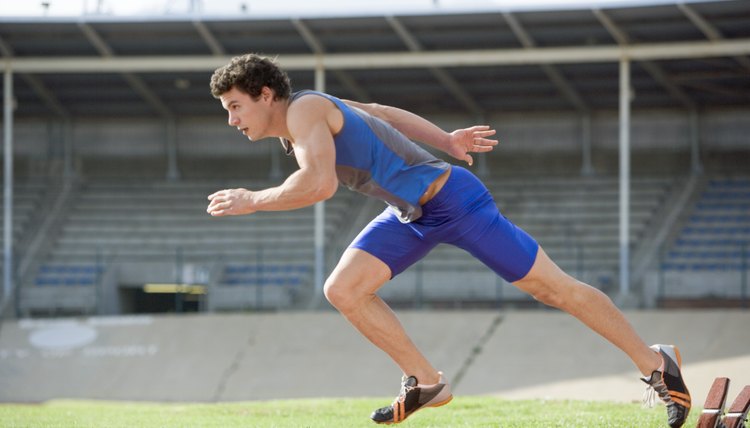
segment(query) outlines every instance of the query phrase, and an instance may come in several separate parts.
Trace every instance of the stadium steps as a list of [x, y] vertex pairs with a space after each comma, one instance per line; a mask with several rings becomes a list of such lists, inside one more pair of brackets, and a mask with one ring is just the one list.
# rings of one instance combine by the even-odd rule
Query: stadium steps
[[[87, 289], [91, 278], [80, 278], [80, 283], [75, 285], [76, 277], [48, 268], [52, 266], [93, 266], [106, 271], [124, 263], [174, 265], [178, 256], [190, 263], [197, 263], [222, 271], [216, 264], [229, 264], [263, 265], [266, 277], [253, 284], [249, 275], [244, 282], [231, 275], [218, 275], [212, 289], [219, 290], [212, 300], [214, 310], [235, 309], [238, 296], [221, 296], [220, 290], [225, 287], [245, 296], [259, 295], [251, 289], [259, 285], [268, 304], [258, 305], [247, 297], [243, 307], [285, 308], [294, 304], [295, 293], [286, 289], [301, 289], [309, 284], [312, 270], [314, 231], [314, 209], [310, 207], [286, 212], [262, 212], [249, 216], [214, 218], [206, 214], [207, 196], [218, 189], [234, 187], [260, 188], [270, 186], [269, 182], [260, 181], [237, 183], [215, 180], [176, 182], [113, 179], [81, 184], [71, 197], [71, 207], [63, 220], [58, 234], [50, 238], [49, 249], [43, 256], [35, 273], [28, 282], [29, 299], [21, 299], [24, 311], [55, 314], [56, 298], [39, 297], [45, 293], [50, 296], [76, 288]], [[330, 239], [339, 228], [351, 203], [348, 192], [340, 192], [327, 202], [325, 234]], [[81, 291], [76, 304], [60, 305], [59, 309], [67, 313], [79, 308], [81, 313], [93, 313], [95, 302]], [[299, 268], [292, 279], [269, 275], [285, 264]], [[71, 292], [68, 300], [75, 300], [76, 292]]]
[[750, 266], [750, 177], [735, 176], [731, 177], [714, 176], [709, 178], [705, 187], [685, 217], [685, 221], [678, 233], [664, 250], [659, 266], [661, 272], [659, 288], [661, 304], [669, 306], [671, 301], [705, 301], [709, 306], [717, 299], [724, 301], [726, 305], [736, 306], [740, 300], [748, 301], [748, 270]]
[[[18, 280], [22, 275], [17, 266], [21, 265], [33, 242], [36, 234], [44, 220], [50, 205], [59, 190], [58, 183], [50, 183], [47, 179], [37, 178], [29, 178], [22, 180], [15, 180], [13, 191], [13, 230], [11, 234], [12, 239], [14, 262], [16, 269], [14, 273], [15, 280], [20, 283], [15, 286], [20, 287], [23, 282]], [[0, 313], [10, 316], [15, 308], [9, 306], [0, 309]], [[4, 275], [4, 265], [0, 262], [0, 275]], [[4, 235], [4, 220], [0, 226], [0, 233]], [[4, 248], [0, 248], [0, 257], [4, 258]]]
[[[584, 177], [571, 175], [567, 176], [518, 178], [514, 177], [488, 179], [486, 183], [496, 202], [505, 216], [536, 238], [555, 262], [568, 272], [591, 284], [607, 291], [614, 287], [619, 269], [619, 183], [617, 177]], [[488, 307], [503, 303], [517, 305], [534, 305], [532, 299], [508, 284], [463, 250], [447, 245], [440, 245], [412, 269], [422, 272], [405, 272], [393, 280], [398, 286], [384, 287], [381, 293], [384, 299], [398, 306], [421, 305], [444, 307], [450, 302], [459, 307], [483, 306]], [[676, 187], [674, 179], [657, 177], [638, 177], [632, 179], [630, 237], [634, 252], [644, 236], [653, 218]]]
[[[50, 188], [49, 184], [42, 180], [29, 179], [15, 184], [13, 190], [13, 229], [11, 234], [14, 246], [23, 248], [29, 239], [34, 225], [38, 224], [43, 217], [43, 209], [46, 199], [49, 195]], [[5, 229], [4, 220], [0, 225], [0, 232], [4, 237]], [[0, 255], [4, 249], [0, 247]]]

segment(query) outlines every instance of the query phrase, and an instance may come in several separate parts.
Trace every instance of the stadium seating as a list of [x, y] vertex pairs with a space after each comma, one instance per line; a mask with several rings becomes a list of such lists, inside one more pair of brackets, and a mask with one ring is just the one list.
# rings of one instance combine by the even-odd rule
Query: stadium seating
[[750, 177], [716, 177], [709, 180], [690, 212], [684, 225], [664, 254], [661, 266], [663, 273], [660, 286], [660, 298], [666, 304], [672, 304], [676, 301], [693, 300], [733, 300], [738, 304], [748, 299], [748, 269], [750, 265]]
[[101, 267], [94, 265], [59, 265], [45, 264], [41, 266], [35, 279], [35, 285], [40, 286], [95, 286], [98, 276], [101, 272]]
[[[42, 208], [45, 203], [45, 198], [48, 194], [49, 186], [42, 180], [27, 179], [16, 183], [13, 190], [13, 230], [12, 235], [14, 244], [22, 247], [29, 242], [25, 242], [30, 238], [30, 232], [33, 228], [43, 217]], [[0, 236], [4, 236], [4, 221], [0, 221]], [[0, 253], [4, 250], [0, 247]]]
[[[536, 238], [553, 260], [569, 273], [607, 292], [612, 292], [619, 270], [619, 184], [617, 176], [585, 177], [571, 176], [503, 177], [487, 180], [487, 184], [503, 214]], [[408, 305], [415, 301], [437, 307], [451, 307], [513, 305], [527, 306], [534, 303], [532, 299], [498, 277], [482, 264], [460, 249], [445, 245], [437, 248], [414, 269], [395, 279], [394, 284], [383, 289], [384, 298], [396, 304]], [[645, 178], [636, 177], [631, 182], [631, 242], [635, 250], [651, 221], [671, 192], [675, 190], [676, 179], [655, 177]], [[422, 297], [415, 297], [417, 289], [421, 289]]]
[[[227, 218], [212, 218], [205, 213], [207, 195], [220, 188], [244, 186], [254, 188], [272, 185], [269, 181], [231, 182], [219, 180], [172, 181], [108, 179], [82, 183], [73, 191], [58, 227], [50, 233], [49, 242], [30, 276], [25, 279], [20, 301], [23, 314], [95, 313], [102, 304], [102, 288], [158, 282], [192, 282], [207, 285], [207, 310], [275, 310], [303, 305], [311, 290], [314, 255], [314, 208]], [[617, 176], [584, 177], [572, 174], [552, 176], [495, 176], [485, 181], [505, 216], [533, 235], [563, 270], [609, 293], [615, 293], [619, 269], [619, 186]], [[708, 297], [737, 298], [744, 292], [741, 283], [748, 262], [750, 178], [720, 178], [707, 181], [705, 192], [695, 198], [694, 207], [676, 236], [670, 236], [662, 265], [663, 279], [659, 293], [663, 299]], [[380, 295], [394, 306], [444, 308], [514, 306], [537, 306], [534, 300], [514, 288], [462, 250], [444, 244], [383, 288]], [[365, 198], [343, 189], [326, 204], [327, 270], [332, 269], [338, 255], [364, 224], [384, 208], [382, 202], [364, 203]], [[670, 196], [679, 189], [677, 177], [634, 177], [631, 188], [631, 252], [638, 252]], [[38, 203], [39, 195], [17, 204], [17, 237]], [[189, 265], [200, 276], [178, 273], [182, 265]]]
[[[299, 289], [310, 282], [313, 261], [314, 211], [312, 207], [288, 212], [263, 212], [250, 216], [214, 218], [206, 214], [207, 196], [220, 188], [239, 187], [259, 188], [271, 184], [263, 181], [243, 182], [206, 181], [178, 182], [134, 180], [97, 180], [80, 185], [72, 194], [69, 207], [45, 254], [22, 293], [22, 311], [42, 314], [59, 312], [55, 296], [62, 292], [59, 288], [79, 290], [81, 296], [77, 304], [68, 305], [68, 312], [92, 313], [96, 311], [98, 287], [106, 272], [113, 272], [110, 287], [148, 282], [181, 282], [197, 278], [180, 278], [176, 272], [178, 264], [188, 264], [199, 270], [216, 273], [200, 279], [209, 287], [209, 308], [213, 310], [238, 309], [270, 309], [292, 306]], [[326, 204], [326, 236], [331, 239], [351, 201], [348, 193], [340, 192]], [[155, 265], [168, 266], [160, 270]]]
[[[12, 244], [14, 249], [13, 264], [17, 267], [21, 258], [23, 257], [35, 230], [44, 217], [46, 204], [54, 190], [43, 180], [30, 178], [16, 181], [13, 190], [13, 219]], [[0, 219], [0, 236], [4, 237], [4, 212], [2, 221]], [[0, 260], [4, 260], [4, 245], [0, 245]], [[4, 275], [4, 263], [0, 262], [0, 275]]]

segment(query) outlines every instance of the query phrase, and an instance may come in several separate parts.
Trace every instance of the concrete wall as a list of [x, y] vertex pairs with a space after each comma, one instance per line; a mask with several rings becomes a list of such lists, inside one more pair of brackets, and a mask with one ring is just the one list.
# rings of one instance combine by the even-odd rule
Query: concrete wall
[[[0, 401], [35, 402], [58, 398], [205, 402], [306, 397], [328, 397], [391, 396], [397, 394], [400, 372], [387, 356], [368, 343], [336, 312], [240, 315], [106, 317], [5, 322], [0, 333]], [[551, 310], [506, 312], [399, 312], [399, 317], [419, 347], [435, 365], [454, 381], [454, 391], [459, 395], [488, 394], [511, 398], [601, 399], [624, 401], [639, 400], [644, 387], [630, 361], [620, 352], [568, 315]], [[732, 395], [750, 381], [750, 311], [664, 311], [660, 312], [627, 312], [627, 316], [648, 343], [677, 343], [682, 349], [685, 375], [697, 405], [701, 404], [714, 377], [727, 375], [733, 379]]]

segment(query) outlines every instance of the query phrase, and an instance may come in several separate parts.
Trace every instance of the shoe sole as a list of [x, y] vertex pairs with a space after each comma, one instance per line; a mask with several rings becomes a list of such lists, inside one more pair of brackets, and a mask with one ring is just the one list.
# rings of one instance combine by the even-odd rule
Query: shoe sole
[[382, 422], [372, 421], [377, 424], [382, 425], [393, 425], [398, 424], [404, 421], [412, 415], [420, 410], [427, 408], [434, 408], [443, 406], [447, 404], [452, 401], [453, 397], [452, 395], [445, 400], [441, 402], [435, 403], [436, 404], [425, 405], [407, 414], [401, 421], [397, 422]]

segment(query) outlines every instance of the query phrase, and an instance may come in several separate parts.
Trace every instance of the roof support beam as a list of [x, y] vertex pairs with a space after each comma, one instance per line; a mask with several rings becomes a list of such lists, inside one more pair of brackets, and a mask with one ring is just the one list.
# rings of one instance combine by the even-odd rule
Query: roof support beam
[[55, 96], [44, 84], [37, 76], [28, 74], [20, 75], [26, 82], [37, 94], [45, 103], [48, 107], [64, 120], [70, 120], [71, 115], [69, 113]]
[[[712, 41], [720, 41], [725, 39], [721, 32], [696, 11], [691, 7], [683, 3], [678, 3], [677, 6], [695, 26], [699, 28], [708, 39]], [[735, 56], [734, 59], [743, 67], [747, 70], [750, 70], [750, 59], [745, 56]]]
[[193, 20], [193, 25], [198, 32], [201, 37], [207, 45], [211, 51], [213, 55], [218, 56], [222, 56], [227, 54], [224, 48], [221, 44], [215, 37], [204, 23], [197, 20]]
[[[140, 96], [160, 114], [166, 118], [170, 118], [174, 116], [171, 111], [148, 87], [141, 78], [129, 72], [124, 72], [120, 74]], [[103, 58], [110, 59], [115, 58], [114, 52], [111, 48], [88, 23], [79, 22], [78, 26], [89, 41], [96, 49]]]
[[738, 91], [733, 89], [704, 82], [685, 82], [683, 85], [708, 93], [712, 93], [724, 97], [729, 97], [750, 102], [750, 95], [745, 91]]
[[[348, 91], [354, 94], [358, 101], [365, 102], [371, 102], [372, 98], [368, 92], [352, 78], [350, 74], [342, 70], [331, 70], [334, 75]], [[302, 37], [308, 46], [315, 55], [321, 56], [325, 55], [325, 50], [324, 46], [305, 23], [300, 18], [293, 18], [292, 22], [296, 29]]]
[[343, 86], [355, 96], [357, 101], [365, 103], [373, 102], [372, 96], [351, 76], [351, 74], [342, 70], [332, 70], [332, 72], [337, 79], [341, 82]]
[[[288, 70], [313, 70], [321, 63], [328, 70], [477, 66], [504, 66], [540, 64], [593, 63], [618, 63], [623, 56], [633, 61], [707, 58], [746, 55], [750, 54], [750, 38], [720, 41], [656, 43], [621, 46], [562, 47], [550, 48], [478, 50], [457, 50], [418, 52], [395, 52], [352, 54], [298, 55], [279, 56], [279, 63]], [[73, 73], [90, 72], [94, 73], [200, 71], [212, 70], [225, 64], [231, 57], [199, 56], [174, 56], [166, 57], [138, 56], [103, 58], [77, 57], [30, 57], [6, 59], [6, 64], [16, 72], [27, 73]]]
[[710, 40], [721, 40], [723, 37], [716, 27], [711, 24], [696, 11], [694, 9], [683, 3], [678, 3], [676, 5], [691, 22]]
[[[484, 110], [469, 93], [465, 91], [457, 81], [449, 73], [442, 69], [431, 65], [429, 68], [430, 73], [467, 109], [478, 119], [485, 116]], [[395, 16], [386, 16], [386, 20], [402, 41], [412, 52], [424, 52], [424, 47], [400, 21]]]
[[[652, 78], [665, 88], [670, 95], [684, 105], [688, 109], [695, 109], [695, 103], [685, 91], [668, 78], [666, 74], [660, 66], [650, 60], [645, 60], [641, 62], [642, 67], [650, 74]], [[591, 10], [614, 39], [622, 46], [630, 45], [630, 39], [626, 32], [619, 27], [612, 19], [601, 10], [597, 9]]]
[[[590, 110], [587, 104], [564, 75], [553, 65], [549, 64], [541, 64], [542, 69], [548, 77], [568, 101], [571, 104], [580, 112], [587, 112]], [[516, 17], [507, 12], [503, 12], [503, 17], [519, 41], [525, 49], [531, 49], [536, 47], [536, 43], [533, 39], [523, 27]]]
[[112, 49], [89, 24], [83, 22], [79, 22], [78, 26], [81, 31], [87, 39], [94, 47], [101, 56], [106, 57], [115, 57], [114, 53]]
[[592, 12], [613, 38], [614, 38], [618, 45], [622, 46], [626, 46], [630, 44], [627, 36], [604, 12], [599, 9], [594, 8]]
[[292, 22], [296, 29], [313, 53], [318, 54], [322, 54], [326, 52], [323, 45], [319, 40], [312, 32], [306, 24], [299, 18], [293, 18]]
[[[44, 102], [47, 106], [49, 108], [59, 116], [66, 120], [70, 119], [70, 115], [55, 96], [46, 87], [40, 79], [33, 75], [24, 73], [20, 75], [32, 89]], [[0, 54], [6, 58], [12, 58], [14, 55], [13, 49], [0, 37]]]
[[[176, 119], [170, 108], [152, 91], [140, 77], [130, 72], [120, 70], [120, 74], [137, 93], [155, 110], [165, 119], [165, 149], [167, 157], [167, 179], [174, 180], [180, 177], [179, 170], [177, 164], [177, 144]], [[111, 48], [90, 25], [80, 22], [78, 25], [86, 37], [94, 46], [103, 58], [109, 60], [115, 58], [114, 52]]]
[[665, 88], [670, 94], [674, 98], [678, 100], [686, 107], [690, 109], [695, 109], [696, 105], [689, 95], [669, 77], [668, 77], [660, 66], [651, 61], [644, 61], [639, 64], [651, 75], [651, 77]]

